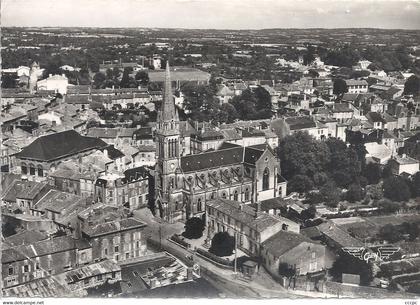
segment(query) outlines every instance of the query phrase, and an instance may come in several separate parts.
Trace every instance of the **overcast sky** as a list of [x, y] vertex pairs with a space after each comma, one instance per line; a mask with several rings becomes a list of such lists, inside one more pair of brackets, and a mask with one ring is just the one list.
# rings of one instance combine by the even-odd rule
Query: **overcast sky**
[[98, 27], [148, 27], [238, 29], [285, 28], [304, 28], [319, 27], [328, 28], [351, 27], [360, 27], [420, 29], [420, 0], [263, 0], [1, 0], [1, 21], [3, 26], [75, 26]]

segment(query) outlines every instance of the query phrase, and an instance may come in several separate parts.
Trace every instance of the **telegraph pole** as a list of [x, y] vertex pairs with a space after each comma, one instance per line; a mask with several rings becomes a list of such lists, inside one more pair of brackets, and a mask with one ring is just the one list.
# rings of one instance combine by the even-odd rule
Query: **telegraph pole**
[[234, 273], [236, 276], [237, 272], [237, 233], [236, 230], [234, 235], [235, 243], [235, 250], [234, 265]]

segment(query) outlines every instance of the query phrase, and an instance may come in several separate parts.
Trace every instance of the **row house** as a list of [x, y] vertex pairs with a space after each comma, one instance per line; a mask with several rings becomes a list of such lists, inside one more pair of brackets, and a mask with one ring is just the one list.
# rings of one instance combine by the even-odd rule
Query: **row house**
[[2, 249], [2, 269], [3, 287], [9, 287], [22, 284], [33, 280], [51, 275], [62, 273], [78, 266], [86, 264], [92, 261], [92, 249], [88, 242], [74, 239], [68, 236], [62, 236], [51, 238], [32, 243]]
[[104, 259], [112, 259], [119, 264], [122, 264], [131, 262], [146, 255], [147, 253], [147, 247], [145, 238], [143, 235], [143, 231], [146, 226], [145, 224], [133, 218], [118, 219], [109, 221], [106, 219], [99, 218], [100, 221], [93, 219], [96, 215], [93, 213], [88, 217], [86, 222], [80, 223], [82, 236], [92, 244], [92, 255], [93, 261], [100, 261]]
[[260, 256], [261, 244], [268, 239], [280, 231], [289, 231], [299, 233], [300, 225], [286, 218], [261, 212], [250, 206], [240, 202], [220, 198], [206, 202], [206, 218], [208, 230], [208, 238], [211, 239], [216, 233], [225, 232], [236, 238], [238, 247], [249, 255], [254, 256]]
[[109, 173], [98, 178], [95, 184], [95, 200], [109, 205], [120, 206], [124, 206], [132, 210], [133, 210], [143, 207], [148, 204], [149, 184], [149, 172], [143, 167], [134, 168], [128, 169], [122, 174]]

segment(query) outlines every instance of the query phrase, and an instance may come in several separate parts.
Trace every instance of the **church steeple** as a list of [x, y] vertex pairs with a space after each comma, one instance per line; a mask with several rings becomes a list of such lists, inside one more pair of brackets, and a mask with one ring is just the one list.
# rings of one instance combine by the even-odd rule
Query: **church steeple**
[[170, 73], [169, 60], [166, 65], [165, 78], [164, 84], [163, 99], [161, 108], [159, 112], [158, 119], [158, 123], [162, 124], [163, 123], [171, 122], [175, 121], [179, 121], [179, 117], [174, 103], [172, 91], [172, 86], [171, 82]]

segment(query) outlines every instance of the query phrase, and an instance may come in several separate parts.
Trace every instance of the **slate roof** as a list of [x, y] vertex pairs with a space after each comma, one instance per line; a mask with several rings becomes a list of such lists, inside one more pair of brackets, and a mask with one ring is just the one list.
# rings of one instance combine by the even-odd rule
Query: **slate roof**
[[90, 128], [88, 131], [87, 136], [91, 137], [102, 138], [107, 138], [111, 139], [119, 137], [128, 137], [130, 138], [136, 133], [137, 129], [135, 128], [105, 128], [93, 127], [95, 128]]
[[244, 147], [241, 147], [228, 149], [206, 152], [199, 154], [190, 155], [181, 157], [181, 168], [184, 172], [199, 171], [205, 169], [219, 167], [236, 164], [241, 164], [243, 160]]
[[349, 107], [347, 103], [337, 103], [335, 104], [334, 105], [332, 111], [337, 113], [338, 112], [355, 112], [350, 108]]
[[24, 298], [35, 298], [33, 297], [47, 298], [69, 296], [70, 291], [68, 287], [64, 287], [53, 277], [47, 277], [45, 278], [35, 279], [29, 282], [19, 285], [7, 288], [5, 286], [3, 289], [3, 296], [7, 297]]
[[29, 245], [23, 245], [2, 250], [2, 264], [5, 264], [17, 261], [43, 256], [50, 254], [62, 252], [71, 250], [76, 249], [85, 249], [90, 247], [90, 244], [83, 240], [76, 240], [71, 237], [67, 236], [61, 236], [56, 238], [48, 239], [44, 240], [33, 243]]
[[112, 272], [121, 271], [121, 267], [116, 263], [111, 260], [105, 260], [100, 262], [94, 263], [77, 268], [60, 274], [55, 276], [61, 283], [70, 284], [76, 283], [83, 280], [87, 278], [93, 277], [98, 275]]
[[200, 140], [211, 140], [224, 139], [224, 136], [222, 132], [215, 130], [209, 129], [211, 130], [206, 130], [198, 133], [194, 135], [191, 136], [194, 137]]
[[83, 232], [90, 237], [95, 237], [114, 233], [122, 231], [130, 230], [138, 228], [142, 228], [147, 225], [133, 218], [128, 218], [126, 219], [116, 220], [111, 222], [101, 223], [84, 229]]
[[286, 122], [291, 130], [298, 130], [310, 128], [316, 128], [316, 124], [314, 120], [311, 117], [307, 116], [302, 116], [298, 117], [289, 117], [285, 119]]
[[153, 139], [153, 132], [151, 127], [143, 127], [138, 129], [133, 132], [133, 138], [136, 139]]
[[70, 193], [60, 191], [56, 190], [51, 190], [38, 201], [34, 207], [35, 209], [40, 211], [47, 210], [65, 215], [72, 211], [78, 207], [82, 206], [86, 203], [86, 199], [80, 196]]
[[223, 213], [240, 222], [245, 224], [258, 232], [262, 232], [271, 227], [281, 222], [289, 222], [289, 223], [293, 222], [283, 217], [271, 215], [267, 213], [256, 212], [255, 208], [241, 203], [236, 201], [224, 199], [219, 198], [219, 199], [212, 200], [207, 202], [207, 206], [214, 208], [214, 209]]
[[87, 151], [106, 147], [108, 144], [101, 140], [96, 138], [82, 136], [74, 130], [69, 130], [58, 133], [48, 135], [38, 138], [16, 155], [17, 158], [44, 161], [51, 161], [62, 158], [66, 156], [70, 156]]
[[316, 244], [312, 240], [300, 234], [284, 231], [280, 231], [262, 243], [263, 247], [276, 257], [280, 257], [284, 254], [303, 243], [307, 243]]
[[323, 234], [335, 242], [342, 247], [359, 246], [363, 246], [363, 243], [349, 235], [350, 234], [340, 228], [332, 222], [328, 220], [328, 222], [323, 223], [317, 227], [320, 231]]
[[260, 149], [251, 147], [241, 147], [241, 146], [206, 152], [199, 154], [189, 155], [181, 157], [181, 168], [184, 173], [189, 172], [231, 165], [246, 163], [252, 165], [260, 158], [264, 151]]
[[367, 118], [371, 120], [373, 122], [377, 122], [386, 123], [386, 120], [382, 117], [380, 113], [374, 112], [370, 112], [367, 115], [366, 114]]
[[50, 188], [47, 184], [31, 181], [24, 181], [16, 180], [4, 190], [5, 194], [2, 194], [2, 200], [10, 202], [15, 202], [17, 198], [24, 199], [33, 200], [39, 195], [47, 192]]
[[4, 242], [2, 246], [3, 248], [7, 247], [11, 247], [31, 244], [48, 238], [48, 234], [44, 232], [28, 230], [26, 230], [5, 238]]
[[149, 177], [148, 176], [148, 170], [144, 167], [142, 166], [134, 168], [128, 169], [124, 172], [124, 174], [125, 178], [129, 181], [141, 179]]

